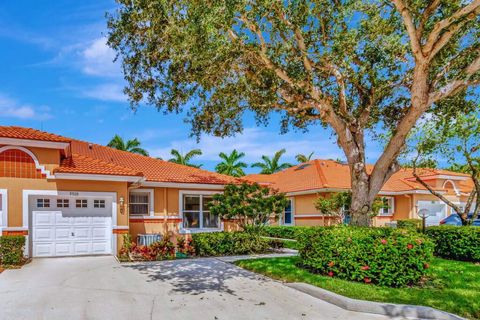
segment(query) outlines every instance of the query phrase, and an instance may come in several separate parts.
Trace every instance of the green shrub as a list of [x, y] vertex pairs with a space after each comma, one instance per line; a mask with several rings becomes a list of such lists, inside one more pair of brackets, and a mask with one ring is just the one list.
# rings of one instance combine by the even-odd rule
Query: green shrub
[[470, 226], [436, 226], [426, 228], [426, 233], [435, 243], [435, 247], [434, 254], [437, 256], [448, 259], [476, 262], [480, 262], [480, 227]]
[[347, 280], [378, 284], [384, 286], [399, 287], [418, 283], [425, 274], [433, 252], [433, 243], [426, 237], [413, 231], [388, 228], [369, 228], [338, 226], [331, 227], [315, 228], [315, 231], [303, 236], [299, 240], [299, 252], [303, 266], [311, 270], [322, 274]]
[[420, 219], [405, 219], [403, 220], [398, 220], [397, 222], [397, 226], [398, 228], [409, 229], [417, 229], [421, 228], [422, 224], [422, 220]]
[[314, 229], [313, 227], [299, 226], [266, 226], [262, 228], [261, 233], [262, 235], [272, 237], [287, 239], [292, 239], [296, 240], [304, 233]]
[[268, 239], [262, 238], [259, 234], [244, 232], [215, 232], [211, 233], [198, 233], [192, 235], [192, 244], [195, 249], [196, 256], [212, 256], [235, 255], [264, 253], [269, 251], [269, 243]]
[[2, 265], [19, 265], [23, 263], [24, 259], [23, 252], [25, 244], [25, 236], [0, 236], [0, 256]]

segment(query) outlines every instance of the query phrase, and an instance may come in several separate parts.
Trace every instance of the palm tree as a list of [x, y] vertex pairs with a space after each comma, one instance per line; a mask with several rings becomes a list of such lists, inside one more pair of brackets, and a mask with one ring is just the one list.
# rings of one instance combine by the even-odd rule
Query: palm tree
[[177, 149], [172, 149], [171, 152], [172, 158], [168, 160], [170, 162], [188, 166], [198, 168], [199, 168], [203, 165], [197, 165], [190, 163], [190, 160], [196, 156], [198, 156], [202, 155], [202, 151], [199, 149], [194, 149], [190, 151], [185, 154], [180, 153]]
[[246, 168], [247, 164], [243, 162], [238, 161], [246, 155], [242, 152], [238, 153], [235, 149], [228, 155], [222, 152], [218, 155], [223, 161], [216, 165], [215, 170], [219, 173], [228, 175], [236, 177], [240, 177], [246, 175], [242, 168]]
[[280, 149], [282, 150], [277, 151], [271, 160], [268, 156], [264, 155], [262, 157], [263, 162], [257, 162], [251, 165], [251, 167], [257, 167], [261, 168], [261, 174], [270, 174], [283, 170], [287, 168], [292, 167], [292, 164], [288, 163], [284, 163], [280, 164], [279, 161], [281, 157], [286, 151], [285, 149]]
[[107, 145], [109, 147], [120, 150], [138, 154], [145, 156], [149, 156], [149, 153], [144, 149], [140, 147], [141, 143], [136, 137], [132, 140], [124, 141], [123, 138], [118, 135], [115, 135]]
[[299, 163], [305, 163], [311, 160], [312, 156], [313, 156], [314, 152], [311, 152], [308, 156], [304, 154], [298, 154], [296, 155], [296, 159], [298, 162]]

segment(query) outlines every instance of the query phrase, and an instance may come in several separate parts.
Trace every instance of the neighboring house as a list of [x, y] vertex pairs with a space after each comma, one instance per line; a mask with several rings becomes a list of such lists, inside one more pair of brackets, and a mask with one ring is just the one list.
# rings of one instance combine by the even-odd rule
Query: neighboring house
[[236, 181], [232, 177], [172, 163], [27, 128], [0, 126], [0, 226], [3, 235], [19, 234], [27, 236], [26, 254], [35, 257], [66, 256], [90, 254], [115, 254], [122, 245], [122, 234], [130, 233], [134, 239], [138, 233], [158, 233], [173, 235], [223, 230], [233, 228], [230, 222], [222, 221], [208, 212], [206, 204], [213, 194], [222, 191], [224, 185]]
[[[349, 165], [331, 160], [323, 160], [317, 159], [287, 169], [271, 175], [257, 174], [247, 175], [245, 179], [273, 188], [285, 193], [291, 199], [290, 206], [285, 210], [285, 214], [280, 223], [284, 225], [328, 225], [340, 222], [337, 218], [323, 215], [314, 207], [314, 201], [320, 196], [327, 196], [331, 193], [347, 191], [351, 188]], [[404, 219], [418, 218], [417, 212], [422, 209], [428, 209], [432, 215], [427, 220], [427, 224], [434, 225], [451, 213], [451, 209], [420, 184], [416, 180], [412, 175], [412, 169], [403, 168], [392, 176], [384, 186], [379, 194], [383, 199], [385, 206], [374, 219], [374, 225], [381, 226], [392, 221]], [[473, 184], [468, 175], [444, 170], [418, 169], [420, 177], [438, 191], [444, 193], [449, 199], [458, 204], [463, 205], [466, 201], [470, 192], [473, 188]], [[370, 171], [373, 166], [369, 166]]]

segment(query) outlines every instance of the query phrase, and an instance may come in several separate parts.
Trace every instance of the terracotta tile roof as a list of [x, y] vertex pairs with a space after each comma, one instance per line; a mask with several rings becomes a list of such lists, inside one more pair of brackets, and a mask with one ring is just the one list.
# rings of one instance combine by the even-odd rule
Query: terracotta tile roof
[[[247, 175], [245, 179], [272, 187], [283, 192], [297, 192], [310, 191], [322, 189], [343, 189], [347, 190], [351, 188], [350, 173], [348, 165], [331, 160], [325, 160], [317, 159], [287, 169], [277, 173], [270, 175], [257, 174]], [[382, 188], [382, 192], [403, 192], [417, 190], [427, 190], [421, 184], [416, 181], [412, 174], [412, 169], [406, 168], [402, 168], [389, 179]], [[443, 175], [467, 177], [467, 179], [457, 184], [461, 192], [470, 192], [472, 185], [468, 175], [439, 169], [418, 169], [419, 175], [425, 180]], [[368, 165], [367, 170], [370, 173], [374, 166]]]
[[61, 136], [45, 132], [30, 128], [26, 128], [14, 126], [0, 126], [0, 137], [5, 138], [9, 138], [22, 139], [43, 141], [56, 142], [70, 142], [71, 139], [66, 138]]
[[238, 179], [225, 175], [200, 169], [172, 163], [119, 150], [100, 145], [63, 137], [56, 135], [32, 129], [19, 127], [10, 127], [0, 126], [0, 137], [47, 141], [66, 142], [70, 142], [69, 152], [67, 152], [67, 158], [63, 160], [58, 168], [53, 171], [57, 173], [99, 174], [108, 175], [136, 176], [143, 177], [148, 181], [157, 182], [164, 182], [214, 184], [225, 184], [238, 181]]

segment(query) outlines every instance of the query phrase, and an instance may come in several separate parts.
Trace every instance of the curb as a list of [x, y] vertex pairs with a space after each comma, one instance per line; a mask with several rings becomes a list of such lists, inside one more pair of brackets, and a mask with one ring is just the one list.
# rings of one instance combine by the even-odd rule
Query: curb
[[387, 303], [374, 302], [354, 299], [346, 297], [312, 285], [304, 283], [285, 283], [285, 285], [289, 287], [347, 310], [356, 312], [369, 313], [389, 316], [392, 317], [401, 317], [421, 319], [455, 320], [465, 320], [465, 318], [443, 311], [438, 310], [430, 307]]

